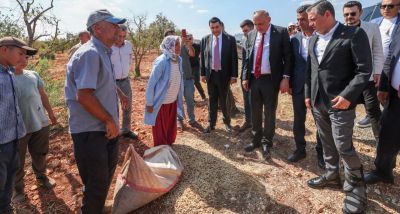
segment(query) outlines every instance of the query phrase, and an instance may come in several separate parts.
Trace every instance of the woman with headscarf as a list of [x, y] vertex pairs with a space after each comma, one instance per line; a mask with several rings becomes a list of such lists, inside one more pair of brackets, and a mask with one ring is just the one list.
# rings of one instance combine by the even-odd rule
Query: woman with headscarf
[[153, 126], [152, 127], [154, 146], [163, 145], [170, 145], [175, 142], [177, 131], [177, 114], [184, 117], [183, 108], [183, 73], [180, 55], [180, 40], [178, 36], [171, 35], [164, 38], [160, 47], [162, 54], [154, 61], [152, 70], [147, 84], [146, 95], [145, 124]]

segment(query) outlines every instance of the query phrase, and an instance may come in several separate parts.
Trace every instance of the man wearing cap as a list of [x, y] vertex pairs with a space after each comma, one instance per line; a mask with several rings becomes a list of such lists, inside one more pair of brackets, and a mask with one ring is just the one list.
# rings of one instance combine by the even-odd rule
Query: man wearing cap
[[13, 73], [14, 73], [14, 66], [23, 61], [27, 55], [34, 55], [36, 50], [27, 46], [25, 42], [16, 38], [10, 37], [5, 37], [0, 40], [0, 123], [0, 213], [13, 213], [13, 209], [11, 205], [12, 190], [15, 178], [15, 174], [19, 166], [19, 158], [17, 146], [17, 141], [23, 137], [26, 133], [22, 117], [18, 104]]
[[128, 97], [128, 101], [127, 108], [123, 110], [123, 115], [121, 131], [122, 137], [129, 138], [134, 140], [138, 138], [138, 137], [135, 133], [131, 131], [131, 115], [132, 97], [132, 93], [129, 75], [130, 68], [132, 63], [132, 46], [130, 42], [126, 40], [127, 31], [127, 27], [124, 25], [119, 25], [120, 29], [117, 41], [112, 47], [112, 51], [111, 60], [115, 73], [116, 82], [119, 89]]
[[80, 47], [88, 41], [89, 41], [91, 37], [89, 32], [87, 31], [80, 31], [78, 35], [80, 42], [72, 47], [69, 51], [69, 60], [76, 51]]
[[119, 121], [118, 116], [118, 93], [114, 71], [111, 62], [112, 45], [117, 41], [119, 30], [118, 24], [122, 24], [127, 20], [114, 17], [109, 11], [104, 9], [92, 12], [89, 17], [87, 23], [87, 27], [92, 36], [91, 40], [78, 49], [67, 64], [67, 75], [65, 89], [66, 102], [69, 110], [69, 126], [74, 145], [74, 154], [82, 181], [84, 185], [82, 205], [81, 209], [82, 213], [101, 213], [106, 199], [109, 187], [113, 177], [118, 160], [118, 141], [119, 129], [118, 125]]

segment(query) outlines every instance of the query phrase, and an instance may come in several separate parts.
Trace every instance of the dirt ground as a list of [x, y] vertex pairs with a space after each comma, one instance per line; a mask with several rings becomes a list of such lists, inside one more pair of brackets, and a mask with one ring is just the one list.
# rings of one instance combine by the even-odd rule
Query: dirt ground
[[[222, 127], [222, 119], [218, 120], [217, 130], [207, 136], [197, 130], [186, 127], [184, 132], [178, 134], [177, 141], [173, 147], [179, 156], [185, 168], [183, 175], [177, 186], [170, 192], [133, 213], [322, 213], [340, 213], [344, 194], [339, 190], [316, 190], [308, 188], [306, 184], [307, 180], [324, 172], [317, 168], [315, 146], [315, 125], [309, 113], [307, 119], [307, 158], [295, 164], [289, 163], [286, 159], [295, 147], [292, 130], [293, 112], [290, 95], [280, 95], [277, 113], [276, 134], [270, 161], [264, 161], [259, 152], [249, 155], [243, 153], [243, 146], [251, 140], [251, 132], [227, 134]], [[48, 159], [48, 174], [58, 182], [54, 190], [47, 190], [37, 186], [30, 165], [29, 157], [25, 167], [27, 173], [25, 180], [28, 199], [25, 203], [16, 204], [21, 213], [74, 213], [78, 210], [82, 196], [81, 190], [82, 186], [73, 155], [72, 144], [63, 109], [56, 109], [59, 117], [64, 117], [59, 127], [52, 128], [50, 148]], [[131, 79], [134, 97], [132, 117], [132, 129], [140, 136], [138, 141], [122, 139], [120, 143], [120, 159], [116, 174], [119, 173], [125, 152], [129, 144], [133, 144], [139, 153], [152, 146], [151, 128], [143, 124], [145, 88], [152, 60], [157, 56], [153, 54], [146, 57], [141, 78]], [[369, 206], [367, 213], [400, 213], [400, 166], [398, 160], [395, 172], [395, 185], [373, 185], [368, 187]], [[362, 129], [354, 128], [354, 144], [367, 171], [373, 167], [376, 146], [370, 129]], [[63, 78], [65, 74], [65, 66], [67, 59], [65, 55], [57, 55], [53, 68], [48, 72], [56, 78]], [[201, 101], [200, 97], [196, 91], [196, 117], [203, 126], [207, 126], [207, 104]], [[239, 108], [243, 105], [239, 85], [234, 85], [233, 89]], [[243, 121], [243, 115], [239, 114], [232, 121], [233, 126], [240, 125]], [[363, 107], [358, 106], [358, 121], [365, 115]], [[108, 200], [112, 199], [113, 185], [110, 190]]]

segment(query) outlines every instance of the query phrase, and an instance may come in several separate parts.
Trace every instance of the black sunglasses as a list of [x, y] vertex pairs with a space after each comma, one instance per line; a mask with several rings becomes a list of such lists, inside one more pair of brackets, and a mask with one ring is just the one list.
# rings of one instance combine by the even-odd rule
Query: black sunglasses
[[380, 9], [390, 9], [390, 10], [394, 8], [394, 7], [398, 5], [388, 4], [386, 5], [380, 5]]
[[344, 17], [352, 16], [352, 17], [356, 16], [357, 13], [355, 12], [349, 12], [351, 13], [346, 13], [342, 14], [344, 15]]

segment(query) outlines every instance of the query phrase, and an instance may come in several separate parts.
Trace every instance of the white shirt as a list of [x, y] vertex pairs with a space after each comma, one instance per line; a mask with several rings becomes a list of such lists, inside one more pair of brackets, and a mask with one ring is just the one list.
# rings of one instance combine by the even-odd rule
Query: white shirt
[[303, 33], [302, 32], [302, 37], [300, 38], [302, 38], [300, 50], [301, 55], [305, 61], [307, 61], [308, 53], [308, 48], [311, 37], [312, 36], [306, 37], [308, 36]]
[[384, 58], [386, 59], [388, 55], [389, 49], [390, 44], [392, 39], [391, 38], [395, 25], [397, 20], [397, 16], [391, 19], [383, 19], [379, 27], [382, 39], [382, 45], [384, 54]]
[[174, 102], [178, 99], [177, 98], [179, 92], [181, 81], [181, 74], [179, 68], [179, 64], [171, 61], [171, 71], [169, 83], [169, 86], [167, 90], [166, 94], [164, 98], [163, 104], [169, 104]]
[[324, 54], [324, 53], [334, 33], [339, 25], [339, 22], [336, 22], [335, 26], [327, 33], [323, 35], [317, 32], [315, 33], [318, 35], [318, 39], [314, 48], [315, 53], [318, 59], [318, 61], [320, 64]]
[[392, 78], [391, 83], [392, 87], [396, 89], [397, 90], [399, 90], [400, 82], [400, 57], [395, 67]]
[[[214, 35], [211, 37], [213, 38], [211, 44], [211, 53], [212, 51], [211, 58], [211, 67], [214, 71], [214, 44], [216, 44], [217, 40], [216, 42], [217, 37]], [[221, 61], [221, 57], [222, 43], [222, 32], [218, 37], [219, 47], [219, 51], [220, 59]], [[221, 65], [222, 67], [222, 64]]]
[[[271, 68], [269, 59], [270, 51], [270, 40], [271, 30], [271, 26], [270, 24], [269, 28], [264, 37], [264, 41], [263, 48], [261, 64], [261, 74], [271, 74]], [[254, 55], [253, 64], [253, 69], [252, 73], [256, 72], [255, 71], [257, 55], [258, 49], [262, 39], [262, 33], [258, 32], [257, 31], [257, 35], [253, 51]]]
[[113, 67], [116, 79], [124, 79], [128, 77], [132, 60], [132, 46], [130, 42], [128, 41], [124, 41], [124, 44], [120, 47], [113, 45], [112, 48], [111, 60]]

